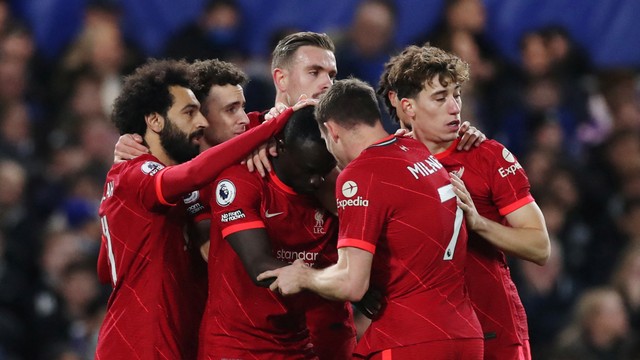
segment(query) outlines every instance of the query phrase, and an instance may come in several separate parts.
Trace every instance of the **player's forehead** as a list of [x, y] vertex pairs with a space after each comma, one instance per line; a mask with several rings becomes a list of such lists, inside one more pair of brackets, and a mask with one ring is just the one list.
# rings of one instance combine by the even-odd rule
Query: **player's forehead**
[[207, 99], [209, 104], [216, 105], [220, 107], [224, 107], [230, 104], [237, 102], [244, 102], [245, 98], [244, 96], [243, 89], [240, 85], [224, 84], [226, 85], [215, 85], [211, 86]]
[[423, 83], [423, 90], [429, 94], [444, 92], [449, 92], [454, 91], [461, 88], [461, 84], [455, 82], [454, 78], [448, 75], [435, 74], [433, 77], [425, 79]]
[[199, 108], [200, 104], [192, 90], [188, 88], [180, 86], [170, 86], [169, 91], [173, 98], [173, 103], [171, 109], [179, 111], [187, 107], [195, 107]]
[[335, 165], [335, 160], [332, 155], [328, 152], [324, 143], [306, 142], [297, 149], [298, 150], [293, 151], [293, 159], [296, 166], [304, 170], [323, 174], [329, 172]]
[[337, 68], [335, 56], [333, 52], [329, 50], [315, 46], [305, 45], [297, 49], [293, 57], [291, 64], [292, 69], [297, 70], [303, 70], [314, 69], [330, 72], [337, 72]]

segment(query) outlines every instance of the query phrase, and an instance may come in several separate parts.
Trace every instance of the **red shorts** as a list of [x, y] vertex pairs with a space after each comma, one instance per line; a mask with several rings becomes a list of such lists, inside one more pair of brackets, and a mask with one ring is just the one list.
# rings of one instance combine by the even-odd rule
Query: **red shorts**
[[[370, 355], [365, 359], [370, 360], [410, 360], [417, 359], [444, 360], [483, 360], [483, 339], [456, 339], [454, 340], [447, 340], [433, 341], [406, 346], [388, 349]], [[363, 359], [360, 357], [354, 356], [354, 359]]]
[[504, 359], [525, 360], [531, 360], [530, 342], [527, 340], [524, 341], [523, 345], [518, 345], [504, 346], [503, 344], [497, 343], [492, 342], [492, 340], [486, 340], [484, 344], [485, 344], [485, 360], [500, 360]]

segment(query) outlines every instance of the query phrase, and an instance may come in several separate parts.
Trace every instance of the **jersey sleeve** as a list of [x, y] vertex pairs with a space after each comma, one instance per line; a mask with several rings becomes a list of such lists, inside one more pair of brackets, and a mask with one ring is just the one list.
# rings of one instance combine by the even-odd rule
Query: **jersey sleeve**
[[489, 160], [489, 165], [485, 168], [491, 172], [486, 178], [491, 180], [492, 200], [496, 205], [501, 215], [504, 216], [534, 201], [533, 197], [530, 193], [530, 186], [528, 178], [523, 168], [514, 155], [500, 143], [492, 141], [487, 145]]
[[340, 173], [336, 185], [336, 192], [339, 223], [338, 248], [345, 247], [356, 247], [374, 254], [387, 211], [383, 201], [380, 201], [379, 192], [375, 189], [377, 182], [376, 173], [361, 164], [353, 166], [349, 166]]
[[264, 116], [266, 112], [260, 112], [254, 111], [256, 112], [251, 112], [247, 114], [248, 120], [249, 118], [249, 123], [247, 127], [249, 129], [256, 127], [262, 123], [264, 122]]
[[223, 172], [218, 179], [214, 182], [212, 187], [213, 191], [210, 198], [210, 203], [212, 215], [212, 226], [214, 223], [221, 232], [223, 237], [240, 231], [265, 227], [260, 212], [263, 193], [261, 181], [255, 175], [248, 172], [244, 166], [237, 165]]
[[192, 223], [197, 223], [202, 221], [211, 219], [211, 211], [209, 202], [212, 192], [212, 184], [208, 184], [208, 185], [199, 190], [194, 191], [182, 198], [185, 205], [188, 218], [190, 219]]
[[194, 190], [201, 188], [216, 178], [226, 168], [237, 163], [255, 148], [273, 136], [282, 129], [293, 112], [291, 107], [274, 119], [266, 122], [244, 133], [225, 142], [208, 149], [193, 159], [182, 164], [165, 168], [159, 173], [157, 189], [158, 197], [165, 205], [170, 205], [176, 201], [183, 195]]

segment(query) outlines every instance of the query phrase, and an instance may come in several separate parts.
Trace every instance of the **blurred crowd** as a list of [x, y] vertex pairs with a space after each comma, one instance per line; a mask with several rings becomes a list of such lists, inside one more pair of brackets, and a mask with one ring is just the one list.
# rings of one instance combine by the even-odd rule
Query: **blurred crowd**
[[[471, 78], [463, 90], [463, 118], [513, 150], [528, 173], [534, 196], [544, 213], [552, 243], [551, 258], [546, 266], [513, 260], [510, 266], [528, 315], [533, 359], [626, 359], [638, 348], [640, 327], [640, 85], [638, 68], [594, 68], [588, 55], [562, 26], [550, 25], [520, 35], [520, 60], [512, 63], [502, 56], [486, 37], [486, 11], [481, 0], [446, 0], [437, 26], [414, 40], [414, 44], [430, 43], [463, 57], [471, 65]], [[119, 92], [123, 77], [144, 61], [147, 55], [125, 40], [120, 27], [121, 10], [112, 2], [90, 1], [85, 9], [83, 27], [59, 58], [46, 60], [40, 54], [29, 28], [13, 16], [7, 1], [0, 1], [0, 359], [91, 359], [110, 288], [98, 282], [95, 266], [101, 233], [97, 210], [101, 197], [104, 178], [113, 161], [113, 147], [119, 135], [110, 121], [110, 106]], [[273, 104], [274, 92], [270, 74], [270, 59], [249, 57], [236, 38], [243, 24], [240, 6], [233, 0], [209, 1], [199, 17], [168, 39], [163, 56], [190, 59], [220, 58], [237, 64], [252, 78], [245, 91], [248, 111], [269, 109]], [[362, 0], [348, 29], [326, 29], [334, 40], [340, 79], [353, 75], [376, 86], [385, 61], [407, 44], [393, 43], [398, 17], [394, 3], [386, 0]], [[284, 27], [271, 34], [271, 49], [282, 36], [301, 29]], [[386, 126], [391, 132], [397, 127], [387, 117]]]

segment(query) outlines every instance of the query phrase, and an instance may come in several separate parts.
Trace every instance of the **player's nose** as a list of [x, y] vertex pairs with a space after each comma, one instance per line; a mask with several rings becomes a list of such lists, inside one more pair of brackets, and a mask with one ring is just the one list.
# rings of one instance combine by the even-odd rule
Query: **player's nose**
[[312, 176], [309, 179], [309, 183], [314, 189], [318, 189], [323, 184], [325, 180], [323, 176], [317, 174]]

